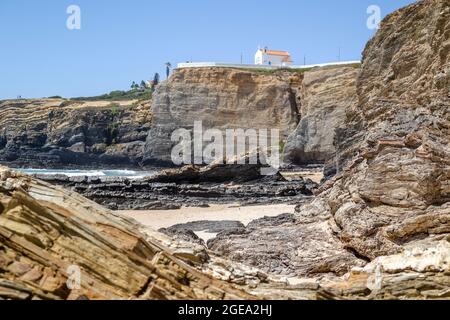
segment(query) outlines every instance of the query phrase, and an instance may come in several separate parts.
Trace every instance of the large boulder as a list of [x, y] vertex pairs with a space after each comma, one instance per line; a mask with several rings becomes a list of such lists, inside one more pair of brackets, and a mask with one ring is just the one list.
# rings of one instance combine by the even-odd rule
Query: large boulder
[[269, 165], [270, 161], [266, 156], [271, 151], [261, 152], [257, 149], [249, 152], [243, 155], [230, 157], [225, 160], [218, 159], [206, 166], [202, 166], [188, 165], [181, 168], [170, 169], [164, 170], [157, 174], [145, 180], [149, 182], [172, 183], [220, 183], [229, 182], [242, 183], [261, 180], [280, 181], [287, 181], [279, 172], [278, 168], [274, 168]]

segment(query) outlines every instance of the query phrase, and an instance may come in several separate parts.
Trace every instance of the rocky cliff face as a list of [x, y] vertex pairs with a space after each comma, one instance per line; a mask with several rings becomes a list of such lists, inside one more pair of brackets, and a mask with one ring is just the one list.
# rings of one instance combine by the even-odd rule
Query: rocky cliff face
[[[299, 206], [296, 222], [288, 222], [278, 226], [252, 229], [240, 234], [229, 235], [214, 244], [213, 248], [227, 256], [269, 269], [273, 268], [272, 260], [284, 262], [278, 264], [279, 272], [303, 274], [332, 273], [337, 274], [353, 266], [370, 261], [373, 269], [379, 264], [379, 288], [386, 296], [419, 297], [448, 297], [449, 269], [448, 260], [450, 253], [448, 244], [450, 229], [450, 40], [450, 3], [446, 0], [427, 0], [409, 6], [390, 15], [383, 21], [381, 29], [365, 48], [362, 69], [356, 86], [360, 103], [347, 113], [344, 127], [337, 137], [337, 148], [339, 175], [324, 185], [319, 195], [311, 204]], [[404, 256], [412, 257], [410, 263], [400, 260], [389, 267], [381, 263]], [[412, 261], [413, 254], [429, 252], [434, 258]], [[278, 244], [267, 247], [267, 243], [271, 243], [275, 234]], [[395, 279], [395, 286], [386, 279]], [[368, 292], [375, 292], [367, 287]]]
[[225, 133], [225, 129], [280, 129], [280, 147], [286, 143], [284, 160], [293, 164], [321, 163], [335, 155], [334, 141], [336, 129], [342, 126], [347, 112], [355, 105], [357, 99], [355, 81], [358, 70], [354, 67], [317, 68], [310, 71], [250, 71], [226, 68], [177, 69], [168, 81], [162, 83], [157, 89], [152, 102], [127, 101], [118, 103], [105, 101], [87, 102], [78, 102], [59, 99], [49, 99], [0, 102], [0, 162], [16, 166], [59, 167], [137, 166], [141, 164], [172, 165], [171, 151], [176, 142], [171, 141], [171, 133], [178, 128], [192, 130], [195, 121], [202, 121], [203, 130], [214, 128]]
[[259, 72], [225, 68], [201, 68], [197, 69], [184, 69], [176, 70], [169, 80], [160, 85], [154, 95], [152, 110], [154, 116], [152, 126], [147, 140], [144, 159], [146, 163], [157, 163], [172, 164], [171, 151], [175, 143], [171, 141], [171, 135], [174, 130], [182, 128], [192, 130], [195, 121], [202, 121], [204, 130], [212, 128], [221, 130], [230, 129], [280, 129], [282, 141], [294, 130], [298, 122], [298, 108], [297, 103], [299, 87], [302, 75], [298, 73], [285, 71], [269, 72]]
[[231, 285], [202, 274], [186, 264], [181, 259], [193, 263], [198, 263], [193, 254], [179, 249], [168, 249], [162, 244], [165, 240], [163, 236], [151, 231], [144, 236], [139, 230], [139, 226], [132, 221], [119, 216], [76, 194], [0, 167], [0, 298], [9, 299], [233, 299], [252, 298], [249, 294], [235, 288]]
[[[389, 15], [383, 22], [381, 29], [365, 48], [362, 67], [356, 82], [357, 102], [346, 103], [345, 95], [326, 80], [333, 78], [352, 87], [352, 72], [316, 70], [305, 76], [310, 91], [317, 94], [301, 93], [302, 75], [289, 74], [290, 80], [279, 74], [260, 74], [239, 70], [178, 70], [171, 79], [160, 87], [154, 104], [156, 120], [153, 124], [146, 144], [146, 162], [165, 161], [170, 152], [170, 130], [179, 127], [189, 128], [195, 120], [204, 119], [205, 127], [225, 128], [230, 124], [243, 128], [273, 125], [283, 129], [295, 124], [302, 96], [306, 106], [324, 105], [337, 112], [345, 108], [345, 116], [334, 137], [336, 176], [321, 187], [313, 201], [298, 206], [296, 215], [261, 219], [246, 227], [223, 233], [208, 243], [210, 249], [225, 258], [259, 268], [269, 273], [293, 277], [310, 277], [310, 281], [303, 279], [296, 288], [286, 288], [294, 296], [311, 293], [311, 298], [450, 298], [450, 4], [448, 0], [424, 0]], [[19, 298], [137, 297], [150, 298], [240, 298], [249, 296], [227, 285], [195, 272], [153, 240], [145, 241], [133, 230], [133, 224], [73, 194], [2, 169], [0, 175], [0, 296]], [[78, 293], [64, 287], [68, 263], [80, 265], [87, 273], [88, 281]], [[21, 135], [2, 134], [1, 146], [8, 151], [13, 142], [21, 139]], [[254, 289], [271, 296], [278, 288], [272, 282]], [[25, 141], [43, 141], [37, 130], [28, 130]], [[337, 95], [335, 106], [325, 96], [326, 91]], [[313, 78], [324, 79], [323, 94]], [[311, 154], [320, 155], [319, 148], [305, 149]], [[229, 269], [221, 274], [230, 279], [235, 276]], [[305, 107], [305, 113], [314, 115], [314, 108]], [[249, 114], [259, 107], [262, 112]], [[207, 106], [197, 108], [197, 102]]]
[[41, 167], [62, 167], [75, 166], [79, 167], [118, 166], [137, 166], [142, 158], [143, 150], [151, 119], [150, 103], [133, 101], [112, 103], [107, 101], [89, 102], [78, 102], [59, 99], [44, 99], [40, 100], [5, 101], [0, 102], [0, 162], [6, 162], [11, 165]]
[[301, 117], [300, 123], [296, 129], [289, 137], [285, 146], [283, 159], [286, 164], [295, 164], [299, 165], [310, 164], [317, 164], [322, 163], [334, 157], [336, 150], [334, 145], [334, 141], [336, 136], [336, 130], [345, 125], [347, 113], [358, 104], [358, 99], [356, 89], [356, 81], [360, 66], [346, 67], [318, 68], [308, 72], [305, 72], [300, 92], [299, 108]]
[[[280, 299], [403, 298], [448, 298], [449, 277], [448, 272], [450, 239], [406, 246], [403, 253], [377, 259], [363, 267], [355, 268], [343, 277], [322, 277], [315, 279], [292, 278], [288, 280], [267, 274], [260, 270], [217, 257], [200, 246], [173, 239], [148, 229], [105, 209], [74, 193], [16, 173], [5, 168], [0, 168], [0, 298], [7, 299], [251, 299], [258, 296], [270, 299]], [[342, 256], [327, 256], [335, 249], [331, 246], [322, 252], [316, 252], [316, 261], [308, 266], [317, 272], [325, 272], [324, 266], [328, 263], [340, 264], [336, 269], [345, 269], [345, 264]], [[293, 221], [293, 217], [285, 216], [252, 222], [249, 228], [264, 226], [280, 227], [281, 233], [287, 229], [282, 225]], [[289, 234], [274, 235], [273, 229], [266, 229], [275, 245], [281, 243]], [[315, 231], [314, 243], [324, 243], [323, 234]], [[302, 250], [311, 254], [315, 253], [307, 241]], [[272, 252], [271, 247], [266, 244], [265, 251]], [[307, 234], [300, 239], [307, 239], [313, 236]], [[275, 261], [269, 258], [266, 265]], [[290, 247], [284, 247], [287, 253]]]
[[[448, 298], [449, 276], [448, 272], [450, 239], [407, 247], [401, 254], [378, 258], [363, 268], [356, 268], [344, 277], [323, 277], [316, 279], [283, 279], [266, 274], [260, 270], [216, 257], [199, 246], [172, 239], [146, 228], [103, 208], [79, 195], [0, 167], [0, 299], [251, 299], [258, 296], [270, 299], [284, 299], [399, 298]], [[326, 271], [320, 267], [328, 263], [343, 263], [339, 256], [326, 258], [334, 247], [330, 247], [322, 253], [316, 253], [315, 271]], [[282, 228], [294, 218], [285, 216], [253, 222], [251, 228], [266, 224]], [[269, 237], [281, 241], [284, 237], [278, 237], [269, 229]], [[316, 243], [324, 243], [320, 233], [314, 238]], [[306, 243], [304, 250], [312, 254], [313, 250], [308, 250]], [[321, 254], [328, 261], [321, 261]], [[311, 234], [301, 238], [307, 239]]]
[[[449, 1], [429, 0], [407, 7], [387, 17], [378, 33], [365, 49], [363, 66], [358, 81], [358, 91], [361, 104], [354, 116], [349, 118], [349, 127], [362, 126], [361, 130], [347, 136], [341, 148], [341, 161], [345, 169], [332, 188], [324, 192], [323, 199], [328, 195], [331, 213], [341, 230], [341, 236], [345, 243], [361, 254], [370, 258], [400, 251], [403, 244], [412, 242], [420, 238], [432, 238], [450, 232], [448, 204], [450, 200], [450, 161], [450, 129], [450, 5]], [[350, 139], [354, 141], [354, 145], [346, 149], [345, 141]], [[364, 222], [358, 221], [358, 217], [365, 217]]]
[[146, 163], [173, 164], [170, 156], [172, 148], [176, 143], [171, 141], [171, 135], [174, 130], [182, 128], [192, 130], [195, 121], [202, 121], [204, 130], [212, 128], [221, 130], [230, 129], [281, 129], [280, 146], [286, 145], [283, 159], [288, 164], [320, 164], [335, 156], [334, 138], [336, 130], [344, 125], [347, 112], [357, 104], [356, 82], [359, 66], [335, 66], [337, 67], [318, 68], [308, 71], [281, 71], [269, 72], [233, 69], [215, 68], [180, 69], [175, 72], [170, 79], [159, 87], [154, 96], [153, 105], [154, 120], [147, 141], [144, 158]]

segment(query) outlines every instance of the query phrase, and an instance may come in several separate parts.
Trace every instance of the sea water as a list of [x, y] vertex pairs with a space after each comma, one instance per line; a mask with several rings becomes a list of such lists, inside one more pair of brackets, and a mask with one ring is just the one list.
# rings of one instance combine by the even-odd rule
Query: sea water
[[53, 169], [16, 169], [15, 170], [25, 174], [32, 175], [36, 174], [45, 175], [62, 175], [70, 177], [84, 176], [95, 177], [121, 177], [132, 178], [137, 179], [153, 175], [156, 172], [152, 171], [144, 171], [122, 170], [71, 170], [59, 169], [61, 170]]

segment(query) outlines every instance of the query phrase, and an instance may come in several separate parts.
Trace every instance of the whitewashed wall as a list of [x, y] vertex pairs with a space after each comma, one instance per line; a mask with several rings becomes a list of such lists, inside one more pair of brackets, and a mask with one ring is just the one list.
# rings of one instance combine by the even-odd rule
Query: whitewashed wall
[[238, 68], [261, 69], [278, 69], [282, 68], [299, 69], [308, 69], [316, 67], [335, 66], [341, 65], [360, 64], [362, 61], [357, 60], [353, 61], [334, 62], [319, 64], [308, 65], [298, 66], [290, 66], [282, 67], [262, 65], [246, 64], [233, 64], [229, 63], [207, 62], [178, 63], [177, 69], [188, 68], [202, 68], [213, 67]]

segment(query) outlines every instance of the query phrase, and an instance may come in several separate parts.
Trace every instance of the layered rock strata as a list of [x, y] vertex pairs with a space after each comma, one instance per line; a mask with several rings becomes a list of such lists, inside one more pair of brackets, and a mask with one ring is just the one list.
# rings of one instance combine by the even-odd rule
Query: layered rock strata
[[145, 236], [139, 231], [140, 227], [132, 221], [119, 216], [74, 193], [22, 175], [1, 167], [0, 172], [0, 298], [11, 299], [234, 299], [251, 298], [252, 296], [226, 283], [204, 275], [187, 265], [182, 259], [198, 263], [188, 251], [176, 251], [163, 246], [156, 233], [150, 232]]
[[356, 82], [359, 71], [359, 66], [340, 67], [318, 68], [305, 72], [300, 92], [299, 106], [301, 119], [299, 124], [295, 130], [289, 137], [286, 144], [283, 155], [283, 160], [285, 164], [303, 165], [324, 163], [333, 159], [336, 153], [336, 149], [334, 144], [337, 130], [345, 126], [345, 122], [348, 112], [356, 107], [358, 103], [358, 98], [356, 90]]
[[299, 206], [295, 222], [285, 222], [281, 226], [256, 228], [218, 238], [211, 248], [227, 257], [269, 270], [273, 269], [285, 274], [310, 275], [325, 273], [339, 274], [370, 261], [372, 266], [395, 257], [409, 256], [411, 252], [428, 250], [437, 260], [423, 260], [431, 263], [428, 268], [415, 267], [399, 264], [398, 268], [389, 268], [379, 297], [399, 296], [424, 298], [435, 293], [441, 298], [448, 297], [449, 267], [447, 261], [450, 254], [448, 244], [450, 229], [450, 144], [450, 2], [442, 0], [428, 0], [416, 3], [391, 14], [383, 21], [380, 31], [367, 45], [357, 87], [359, 102], [347, 115], [345, 125], [337, 140], [337, 159], [338, 175], [322, 187], [316, 199], [309, 204]]
[[[239, 203], [243, 205], [280, 204], [282, 203], [295, 204], [310, 199], [318, 185], [310, 180], [304, 180], [288, 181], [272, 179], [268, 180], [257, 180], [248, 182], [236, 183], [225, 182], [221, 183], [215, 182], [189, 182], [186, 169], [179, 169], [183, 173], [179, 176], [169, 176], [161, 175], [153, 179], [142, 179], [132, 180], [125, 178], [105, 178], [50, 176], [44, 174], [36, 176], [50, 183], [63, 186], [81, 194], [90, 199], [113, 210], [154, 210], [177, 209], [183, 206], [203, 207], [212, 204], [224, 204]], [[179, 180], [183, 177], [183, 181]]]
[[150, 102], [129, 101], [117, 102], [100, 101], [88, 102], [81, 102], [59, 99], [42, 99], [38, 100], [12, 100], [0, 102], [0, 162], [13, 166], [48, 168], [72, 167], [77, 168], [86, 167], [98, 169], [98, 167], [137, 167], [142, 159], [145, 142], [151, 121]]
[[[203, 131], [210, 129], [221, 130], [224, 140], [227, 129], [252, 129], [256, 131], [248, 135], [252, 137], [259, 136], [259, 129], [280, 129], [280, 142], [285, 140], [298, 124], [299, 116], [297, 103], [299, 87], [302, 77], [301, 73], [288, 71], [264, 72], [259, 72], [228, 68], [190, 68], [176, 70], [168, 81], [161, 84], [157, 89], [154, 95], [152, 108], [154, 117], [146, 144], [144, 160], [146, 164], [160, 164], [173, 165], [171, 154], [172, 148], [178, 143], [171, 140], [172, 133], [178, 129], [185, 129], [191, 131], [191, 139], [195, 139], [193, 133], [195, 122], [201, 122]], [[236, 145], [245, 146], [249, 143], [236, 141]], [[208, 144], [207, 140], [204, 145]]]

